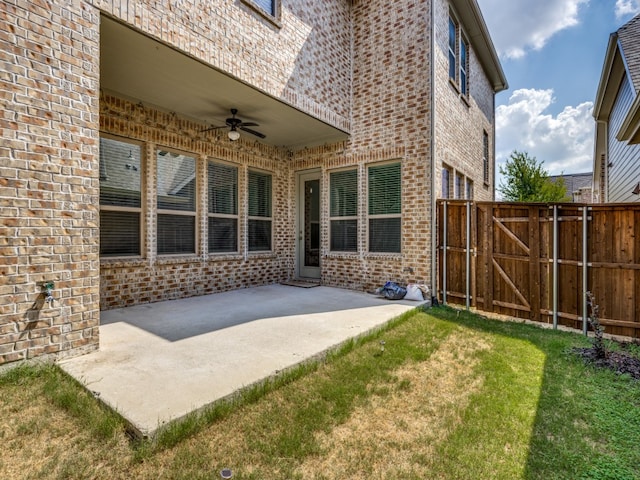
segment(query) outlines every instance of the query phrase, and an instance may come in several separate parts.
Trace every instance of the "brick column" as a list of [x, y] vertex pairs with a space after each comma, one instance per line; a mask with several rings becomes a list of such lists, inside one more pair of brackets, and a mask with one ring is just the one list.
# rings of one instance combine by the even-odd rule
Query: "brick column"
[[[98, 173], [99, 13], [82, 1], [51, 3], [33, 0], [20, 0], [11, 4], [3, 1], [0, 5], [0, 129], [2, 136], [0, 154], [0, 364], [46, 355], [61, 358], [97, 348], [99, 317], [99, 264]], [[53, 303], [46, 302], [43, 284], [53, 282]]]

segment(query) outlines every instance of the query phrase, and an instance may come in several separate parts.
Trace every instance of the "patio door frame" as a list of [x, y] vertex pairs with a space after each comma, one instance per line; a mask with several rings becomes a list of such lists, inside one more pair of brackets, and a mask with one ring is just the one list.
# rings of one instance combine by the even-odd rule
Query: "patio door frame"
[[[295, 231], [296, 253], [296, 266], [295, 271], [298, 278], [319, 280], [321, 276], [321, 258], [320, 251], [318, 253], [318, 262], [319, 266], [315, 267], [305, 265], [306, 251], [305, 227], [305, 185], [307, 181], [318, 180], [319, 190], [319, 207], [320, 211], [318, 220], [320, 227], [320, 238], [321, 234], [322, 224], [321, 220], [322, 186], [321, 169], [313, 169], [296, 172], [296, 220]], [[319, 249], [320, 250], [320, 240], [319, 238]]]

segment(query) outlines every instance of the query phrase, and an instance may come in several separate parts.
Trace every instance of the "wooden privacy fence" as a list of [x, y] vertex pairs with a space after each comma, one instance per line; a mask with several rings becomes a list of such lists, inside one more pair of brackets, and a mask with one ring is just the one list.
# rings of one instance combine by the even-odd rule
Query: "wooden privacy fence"
[[586, 333], [588, 309], [586, 292], [592, 292], [599, 307], [600, 321], [607, 333], [640, 338], [640, 204], [535, 204], [472, 202], [457, 200], [440, 200], [438, 204], [438, 294], [442, 302], [465, 305], [479, 310], [579, 329]]

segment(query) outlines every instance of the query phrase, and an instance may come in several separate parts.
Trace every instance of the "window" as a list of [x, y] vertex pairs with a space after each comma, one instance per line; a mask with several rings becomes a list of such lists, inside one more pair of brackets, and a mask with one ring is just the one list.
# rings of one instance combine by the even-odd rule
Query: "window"
[[457, 85], [462, 96], [467, 97], [469, 93], [469, 58], [470, 48], [469, 43], [464, 36], [459, 24], [451, 13], [449, 19], [448, 57], [449, 55], [449, 77], [452, 82]]
[[460, 42], [460, 71], [459, 84], [462, 96], [468, 96], [468, 48], [469, 50], [468, 44], [465, 39], [461, 35]]
[[263, 17], [273, 23], [277, 26], [279, 26], [280, 14], [280, 4], [281, 0], [241, 0], [241, 1]]
[[464, 197], [465, 190], [464, 189], [464, 176], [459, 173], [456, 173], [455, 176], [454, 195], [456, 199], [463, 199]]
[[336, 172], [330, 174], [330, 249], [333, 251], [357, 251], [357, 231], [358, 199], [358, 177], [356, 169]]
[[468, 200], [473, 200], [473, 181], [467, 178], [466, 180], [465, 193], [465, 198]]
[[253, 171], [249, 171], [248, 178], [248, 199], [249, 203], [248, 214], [248, 244], [249, 251], [270, 251], [272, 248], [272, 175]]
[[253, 0], [254, 3], [261, 9], [265, 12], [272, 16], [275, 16], [276, 12], [276, 0]]
[[369, 234], [369, 252], [401, 253], [401, 167], [400, 162], [368, 167], [368, 194]]
[[446, 198], [444, 199], [450, 198], [450, 172], [449, 168], [445, 167], [443, 167], [442, 172], [442, 198]]
[[448, 44], [449, 62], [449, 75], [450, 79], [456, 82], [457, 78], [457, 54], [456, 50], [457, 38], [457, 25], [451, 16], [449, 19], [449, 40]]
[[136, 144], [108, 138], [100, 138], [100, 256], [141, 256], [141, 216], [142, 212], [141, 191], [141, 146]]
[[490, 182], [489, 154], [489, 139], [488, 134], [485, 130], [483, 133], [483, 177], [484, 183], [488, 185]]
[[157, 155], [157, 254], [188, 254], [196, 252], [196, 158], [172, 152], [158, 150]]
[[225, 253], [238, 251], [238, 171], [237, 167], [209, 161], [208, 166], [208, 253]]

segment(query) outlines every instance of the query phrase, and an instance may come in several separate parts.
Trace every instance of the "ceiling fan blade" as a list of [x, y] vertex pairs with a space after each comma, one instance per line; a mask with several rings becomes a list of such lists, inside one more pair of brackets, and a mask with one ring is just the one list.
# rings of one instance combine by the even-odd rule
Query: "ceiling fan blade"
[[226, 124], [225, 126], [214, 126], [201, 130], [200, 133], [202, 133], [210, 131], [219, 130], [217, 129], [227, 128]]
[[243, 125], [239, 127], [240, 129], [241, 130], [254, 135], [260, 138], [263, 138], [267, 137], [265, 135], [261, 133], [248, 128], [245, 128]]
[[255, 127], [260, 125], [254, 122], [243, 122], [238, 126], [245, 127]]

